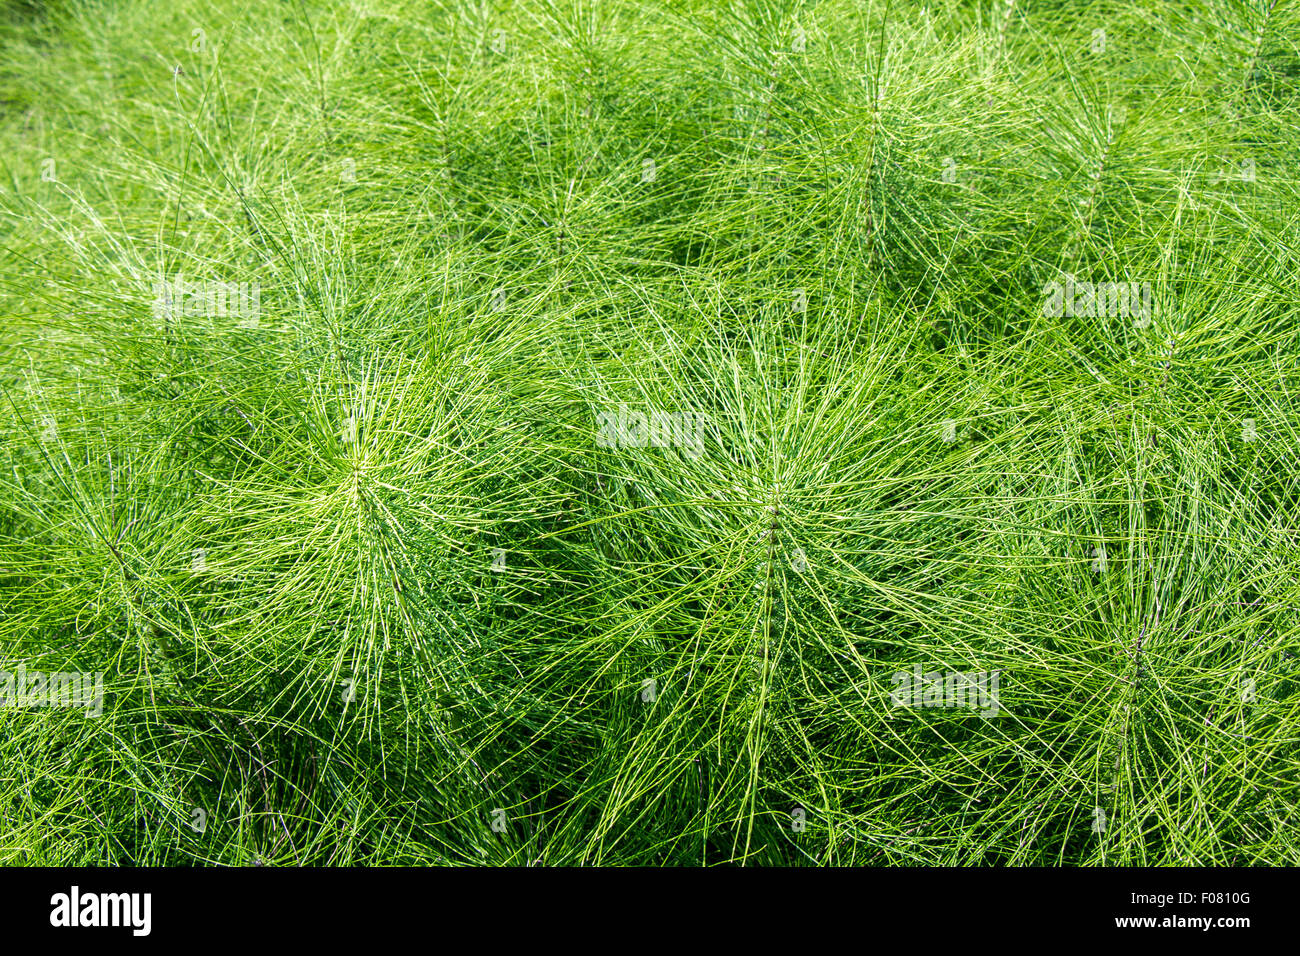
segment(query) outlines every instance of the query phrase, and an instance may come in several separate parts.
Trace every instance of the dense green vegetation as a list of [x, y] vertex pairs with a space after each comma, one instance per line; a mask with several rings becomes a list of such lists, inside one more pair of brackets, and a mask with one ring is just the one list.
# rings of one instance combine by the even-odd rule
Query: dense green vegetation
[[[9, 864], [1292, 865], [1300, 864], [1300, 480], [1300, 3], [1253, 0], [991, 2], [835, 0], [236, 3], [225, 0], [67, 0], [4, 8], [0, 54], [0, 672], [103, 673], [103, 708], [0, 706], [0, 862]], [[996, 673], [999, 710], [896, 705], [897, 674]]]

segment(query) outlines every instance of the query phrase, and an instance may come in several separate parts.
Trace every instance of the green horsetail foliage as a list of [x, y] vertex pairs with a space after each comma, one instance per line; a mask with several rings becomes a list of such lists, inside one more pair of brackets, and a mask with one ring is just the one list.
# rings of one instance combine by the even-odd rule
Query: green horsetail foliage
[[0, 863], [12, 865], [1298, 865], [1300, 856], [1300, 5], [1290, 0], [358, 0], [254, 4], [215, 0], [57, 0], [5, 4], [0, 23]]

